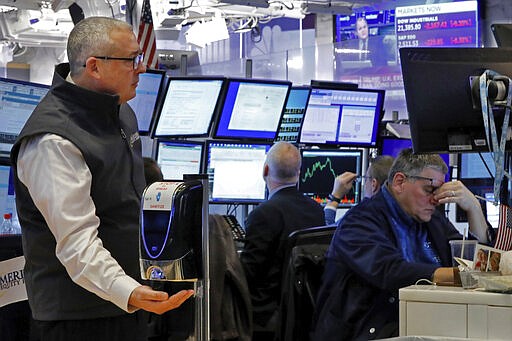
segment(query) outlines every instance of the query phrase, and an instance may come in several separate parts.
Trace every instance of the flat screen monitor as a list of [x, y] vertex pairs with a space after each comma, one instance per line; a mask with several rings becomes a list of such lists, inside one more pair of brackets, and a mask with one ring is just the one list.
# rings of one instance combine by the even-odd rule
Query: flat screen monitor
[[[459, 153], [457, 165], [458, 167], [457, 178], [474, 194], [489, 200], [489, 205], [485, 201], [479, 200], [484, 213], [493, 227], [498, 228], [495, 215], [496, 207], [491, 203], [494, 199], [494, 187], [495, 165], [491, 153]], [[456, 222], [467, 222], [467, 217], [466, 212], [457, 206], [456, 209]]]
[[2, 164], [0, 167], [0, 213], [2, 218], [4, 213], [11, 213], [14, 218], [16, 216], [15, 199], [14, 189], [13, 174], [11, 167], [8, 165]]
[[162, 171], [165, 180], [183, 180], [183, 174], [200, 174], [202, 170], [202, 166], [204, 143], [202, 142], [184, 141], [170, 141], [158, 140], [157, 145], [155, 158]]
[[[489, 48], [402, 48], [400, 54], [413, 148], [415, 153], [478, 152], [488, 152], [489, 148], [487, 144], [481, 109], [473, 106], [473, 100], [470, 77], [478, 77], [488, 69], [507, 76], [512, 76], [512, 61], [509, 49]], [[503, 121], [502, 112], [495, 110], [495, 114], [497, 130], [501, 132], [501, 125]], [[510, 144], [506, 147], [510, 151]]]
[[[388, 155], [396, 158], [402, 149], [408, 148], [412, 148], [412, 139], [402, 139], [394, 137], [389, 136], [380, 136], [378, 144], [378, 151], [379, 155]], [[445, 153], [439, 154], [439, 155], [443, 160], [448, 167], [450, 166], [449, 154]], [[445, 182], [451, 180], [451, 172], [448, 172], [445, 176]]]
[[216, 127], [215, 138], [262, 141], [272, 143], [277, 133], [280, 118], [283, 112], [291, 85], [289, 81], [282, 81], [250, 79], [230, 79], [228, 82], [227, 90], [219, 118]]
[[267, 151], [270, 149], [270, 144], [256, 143], [245, 143], [229, 141], [215, 141], [209, 140], [206, 145], [207, 163], [207, 172], [209, 177], [210, 191], [210, 203], [258, 203], [265, 200], [266, 187], [262, 175], [264, 163]]
[[[357, 174], [361, 174], [362, 168], [362, 151], [355, 149], [346, 150], [340, 149], [301, 149], [302, 163], [299, 184], [299, 191], [312, 198], [321, 204], [327, 203], [327, 196], [331, 193], [335, 178], [344, 172], [349, 171]], [[353, 206], [360, 202], [361, 182], [354, 182], [353, 188], [343, 198], [339, 205], [346, 206]]]
[[397, 6], [395, 10], [395, 23], [397, 48], [408, 47], [477, 47], [479, 44], [478, 2], [474, 0], [471, 1], [445, 1], [427, 4], [407, 6], [403, 7]]
[[218, 110], [225, 80], [223, 77], [171, 77], [168, 82], [159, 114], [156, 121], [152, 136], [153, 138], [184, 137], [203, 137], [209, 135], [213, 120]]
[[383, 31], [389, 26], [393, 26], [395, 19], [395, 9], [388, 9], [390, 10], [370, 11], [363, 12], [359, 11], [355, 11], [351, 15], [343, 14], [336, 14], [334, 17], [335, 22], [334, 26], [334, 41], [337, 42], [349, 40], [358, 38], [356, 23], [359, 18], [365, 18], [368, 28], [368, 33], [370, 36], [383, 35]]
[[2, 78], [0, 78], [0, 159], [8, 159], [10, 154], [11, 149], [17, 137], [34, 109], [49, 90], [49, 86], [41, 84]]
[[491, 29], [492, 31], [498, 47], [508, 47], [508, 48], [512, 47], [512, 23], [504, 23], [500, 24], [493, 24], [491, 25]]
[[388, 155], [393, 157], [397, 157], [401, 150], [407, 148], [412, 148], [412, 141], [409, 139], [402, 139], [390, 137], [379, 137], [379, 155]]
[[376, 147], [379, 124], [383, 114], [384, 90], [356, 89], [333, 89], [312, 87], [307, 108], [303, 120], [299, 137], [299, 143], [314, 145], [346, 146], [367, 147]]
[[290, 89], [284, 112], [280, 120], [278, 132], [275, 139], [276, 142], [281, 141], [286, 141], [292, 143], [297, 143], [301, 124], [310, 94], [310, 87], [299, 87], [297, 86]]
[[319, 80], [311, 80], [310, 83], [311, 86], [316, 87], [332, 88], [337, 89], [356, 89], [360, 86], [356, 83], [344, 82], [329, 81]]
[[140, 135], [147, 135], [150, 133], [151, 125], [155, 117], [165, 83], [165, 71], [161, 70], [147, 69], [145, 73], [139, 75], [139, 82], [136, 91], [136, 96], [127, 102], [129, 103], [136, 115]]

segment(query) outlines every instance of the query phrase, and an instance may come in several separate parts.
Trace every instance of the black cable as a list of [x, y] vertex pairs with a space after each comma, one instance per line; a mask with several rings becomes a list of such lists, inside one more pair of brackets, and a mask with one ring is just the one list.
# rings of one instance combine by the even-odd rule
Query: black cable
[[109, 0], [105, 0], [105, 1], [108, 5], [110, 8], [112, 16], [112, 18], [116, 18], [115, 17], [114, 11], [112, 5]]
[[259, 26], [257, 25], [252, 28], [251, 29], [250, 34], [251, 40], [253, 43], [257, 43], [261, 42], [262, 38], [261, 32]]
[[481, 160], [490, 176], [492, 180], [494, 180], [494, 176], [488, 166], [486, 162], [483, 157], [481, 152], [478, 152], [478, 154]]
[[270, 1], [267, 3], [271, 4], [276, 3], [280, 4], [285, 7], [285, 8], [289, 10], [293, 10], [295, 7], [293, 3], [291, 3], [291, 6], [286, 4], [285, 2], [281, 1]]

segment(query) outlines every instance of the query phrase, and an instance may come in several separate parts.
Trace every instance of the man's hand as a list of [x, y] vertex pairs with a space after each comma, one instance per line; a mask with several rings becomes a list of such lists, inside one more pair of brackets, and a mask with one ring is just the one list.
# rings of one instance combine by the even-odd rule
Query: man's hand
[[436, 190], [435, 194], [435, 198], [438, 202], [442, 204], [449, 203], [455, 203], [460, 206], [463, 210], [467, 211], [474, 210], [481, 210], [480, 205], [478, 201], [474, 195], [462, 182], [457, 180], [458, 181], [453, 181], [445, 182], [440, 188]]
[[490, 242], [487, 237], [487, 223], [478, 200], [470, 190], [460, 181], [450, 181], [445, 183], [435, 191], [434, 199], [442, 204], [449, 203], [455, 203], [465, 210], [467, 215], [470, 230], [480, 243], [486, 243]]
[[334, 181], [332, 193], [335, 197], [341, 198], [345, 195], [352, 189], [353, 183], [356, 179], [357, 178], [357, 174], [350, 172], [345, 172], [340, 175], [337, 176]]
[[140, 286], [135, 288], [131, 294], [128, 302], [129, 306], [142, 309], [151, 312], [158, 314], [162, 314], [178, 307], [195, 293], [193, 290], [183, 290], [169, 297], [168, 293], [161, 291], [156, 291], [148, 286]]

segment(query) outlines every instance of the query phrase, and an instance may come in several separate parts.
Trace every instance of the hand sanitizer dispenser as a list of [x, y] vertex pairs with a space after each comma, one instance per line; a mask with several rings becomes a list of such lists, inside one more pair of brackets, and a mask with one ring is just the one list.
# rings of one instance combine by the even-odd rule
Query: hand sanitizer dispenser
[[147, 187], [143, 193], [140, 220], [140, 261], [141, 277], [146, 280], [165, 281], [196, 281], [203, 278], [202, 241], [202, 201], [203, 185], [199, 180], [188, 181], [156, 182]]

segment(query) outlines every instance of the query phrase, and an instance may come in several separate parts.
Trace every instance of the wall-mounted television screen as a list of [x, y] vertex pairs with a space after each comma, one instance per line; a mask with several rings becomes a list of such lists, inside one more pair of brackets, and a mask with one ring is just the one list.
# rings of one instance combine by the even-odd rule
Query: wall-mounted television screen
[[479, 42], [478, 37], [478, 2], [476, 1], [458, 1], [399, 7], [395, 8], [395, 17], [396, 39], [398, 49], [405, 47], [477, 47]]

